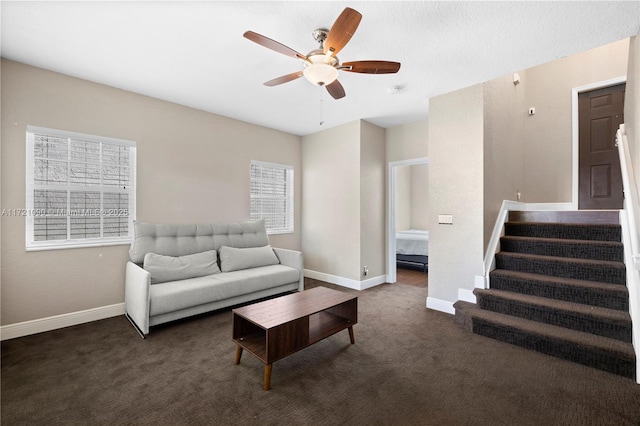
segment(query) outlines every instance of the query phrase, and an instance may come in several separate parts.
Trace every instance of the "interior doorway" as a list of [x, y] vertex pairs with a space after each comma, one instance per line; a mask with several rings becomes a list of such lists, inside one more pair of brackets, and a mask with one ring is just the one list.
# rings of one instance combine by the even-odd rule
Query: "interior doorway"
[[624, 95], [626, 78], [625, 76], [576, 88], [572, 90], [573, 140], [573, 205], [575, 209], [621, 209], [623, 201], [622, 185], [618, 152], [615, 143], [615, 135], [619, 126], [623, 121]]
[[[401, 201], [398, 197], [401, 190], [398, 183], [402, 180], [403, 168], [407, 166], [422, 166], [427, 167], [429, 161], [427, 157], [423, 157], [413, 159], [390, 162], [388, 165], [388, 180], [387, 203], [388, 209], [387, 220], [387, 283], [397, 283], [397, 277], [396, 254], [397, 248], [396, 233], [399, 213], [398, 208]], [[424, 190], [428, 192], [428, 180], [424, 182]]]

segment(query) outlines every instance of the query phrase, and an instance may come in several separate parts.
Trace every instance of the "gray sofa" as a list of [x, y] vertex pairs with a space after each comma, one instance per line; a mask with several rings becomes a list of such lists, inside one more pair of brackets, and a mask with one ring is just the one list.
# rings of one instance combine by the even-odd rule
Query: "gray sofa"
[[302, 252], [270, 247], [264, 221], [227, 224], [183, 225], [153, 224], [135, 221], [134, 226], [134, 238], [129, 253], [129, 261], [126, 267], [125, 298], [125, 315], [144, 338], [149, 332], [149, 327], [186, 317], [286, 292], [304, 290]]

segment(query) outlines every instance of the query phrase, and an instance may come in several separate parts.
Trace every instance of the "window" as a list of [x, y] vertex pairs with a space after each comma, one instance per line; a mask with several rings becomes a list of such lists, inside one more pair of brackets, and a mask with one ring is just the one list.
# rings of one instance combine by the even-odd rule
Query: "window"
[[268, 234], [287, 233], [294, 233], [293, 167], [279, 164], [252, 161], [250, 173], [250, 220], [257, 220], [264, 219]]
[[27, 126], [27, 153], [26, 204], [24, 214], [26, 218], [26, 249], [31, 250], [123, 244], [131, 243], [133, 223], [135, 216], [135, 177], [136, 149], [135, 142]]

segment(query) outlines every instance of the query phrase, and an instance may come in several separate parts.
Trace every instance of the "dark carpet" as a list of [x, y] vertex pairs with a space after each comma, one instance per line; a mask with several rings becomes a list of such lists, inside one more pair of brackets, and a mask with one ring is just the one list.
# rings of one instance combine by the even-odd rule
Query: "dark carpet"
[[[234, 365], [235, 346], [231, 339], [231, 309], [153, 328], [148, 339], [142, 340], [123, 316], [2, 342], [1, 391], [1, 425], [225, 425], [229, 424], [304, 425], [640, 425], [640, 386], [633, 380], [473, 334], [456, 325], [453, 316], [425, 308], [426, 288], [398, 284], [382, 285], [359, 292], [359, 323], [354, 326], [356, 345], [351, 345], [345, 330], [274, 364], [270, 391], [262, 391], [263, 364], [246, 352], [239, 366]], [[307, 279], [307, 288], [320, 284], [346, 292], [353, 291]]]

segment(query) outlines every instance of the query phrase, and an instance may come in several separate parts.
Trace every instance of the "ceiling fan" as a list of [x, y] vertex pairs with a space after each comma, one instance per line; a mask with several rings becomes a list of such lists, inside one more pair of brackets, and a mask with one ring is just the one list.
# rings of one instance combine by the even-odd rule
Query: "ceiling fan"
[[276, 86], [299, 78], [303, 76], [314, 85], [325, 86], [330, 95], [335, 99], [339, 99], [345, 96], [344, 88], [337, 79], [340, 70], [350, 72], [369, 74], [383, 74], [396, 73], [400, 68], [401, 64], [397, 62], [374, 60], [358, 61], [341, 63], [335, 55], [347, 44], [355, 32], [363, 16], [357, 11], [347, 7], [336, 20], [330, 30], [323, 28], [316, 29], [313, 33], [314, 38], [319, 42], [320, 47], [304, 55], [276, 41], [252, 31], [245, 32], [244, 37], [258, 44], [282, 54], [302, 60], [305, 66], [302, 70], [273, 79], [263, 84], [267, 86]]

